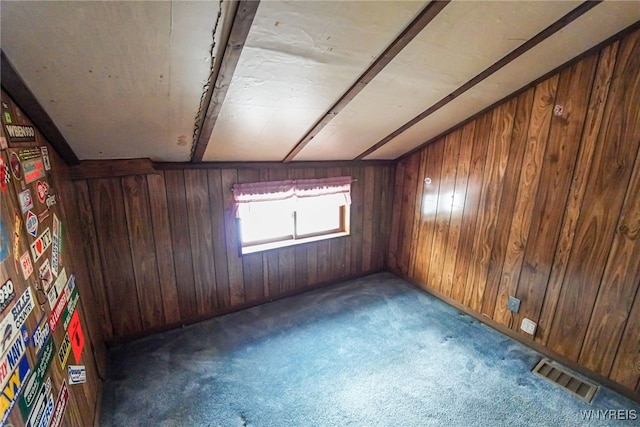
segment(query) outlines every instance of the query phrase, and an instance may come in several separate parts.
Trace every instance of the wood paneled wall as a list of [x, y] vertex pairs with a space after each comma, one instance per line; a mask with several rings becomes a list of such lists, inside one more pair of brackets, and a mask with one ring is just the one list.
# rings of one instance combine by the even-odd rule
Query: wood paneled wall
[[[414, 281], [531, 338], [518, 328], [525, 317], [538, 323], [535, 342], [631, 390], [640, 390], [640, 121], [640, 31], [636, 31], [507, 101], [450, 134], [403, 159], [397, 164], [393, 215], [389, 251], [389, 267]], [[509, 294], [522, 300], [518, 315], [506, 309]]]
[[[85, 340], [80, 360], [75, 363], [86, 366], [87, 380], [84, 384], [68, 385], [69, 399], [61, 425], [86, 426], [95, 425], [99, 420], [102, 390], [102, 380], [106, 375], [106, 350], [102, 334], [95, 315], [96, 309], [92, 286], [87, 278], [88, 271], [83, 252], [78, 243], [79, 239], [75, 209], [70, 207], [69, 200], [73, 198], [73, 185], [69, 177], [69, 169], [36, 128], [36, 143], [24, 143], [19, 146], [47, 146], [52, 168], [45, 178], [50, 187], [49, 194], [55, 194], [58, 203], [53, 207], [62, 225], [63, 234], [61, 246], [62, 261], [60, 265], [64, 267], [68, 277], [75, 275], [79, 298], [77, 309]], [[20, 297], [27, 287], [30, 287], [37, 302], [45, 297], [37, 291], [38, 277], [38, 268], [42, 261], [33, 262], [34, 272], [25, 280], [20, 267], [14, 260], [14, 215], [21, 215], [17, 199], [11, 188], [25, 185], [24, 180], [17, 180], [13, 175], [12, 180], [0, 194], [0, 215], [4, 228], [5, 235], [2, 244], [9, 243], [9, 247], [2, 248], [10, 253], [0, 264], [0, 285], [10, 278], [14, 282], [16, 296], [13, 303]], [[2, 91], [3, 112], [8, 112], [13, 124], [34, 125], [30, 120], [4, 91]], [[53, 360], [46, 374], [52, 378], [53, 397], [55, 401], [63, 383], [67, 378], [66, 368], [62, 368], [58, 360]], [[35, 327], [42, 316], [47, 321], [51, 311], [47, 303], [44, 301], [35, 307], [26, 322], [29, 333], [33, 337]], [[28, 249], [28, 244], [33, 240], [21, 226], [18, 231], [20, 235], [18, 256]], [[59, 325], [52, 335], [56, 354], [65, 336], [65, 328]], [[7, 422], [14, 425], [23, 425], [25, 420], [21, 417], [17, 402]], [[31, 343], [26, 350], [33, 371], [37, 358]], [[66, 365], [73, 364], [74, 355], [69, 355]], [[41, 260], [51, 255], [51, 250], [47, 250]], [[7, 316], [10, 308], [6, 308], [0, 318]], [[44, 229], [46, 223], [40, 222], [40, 230]], [[38, 210], [44, 208], [35, 201]], [[0, 129], [0, 134], [4, 137], [4, 129]]]
[[[394, 169], [393, 164], [328, 168], [216, 169], [179, 169], [159, 171], [155, 174], [79, 180], [74, 182], [75, 199], [83, 243], [103, 334], [109, 343], [192, 322], [285, 296], [321, 285], [383, 269], [390, 222]], [[352, 184], [351, 236], [240, 256], [231, 188], [234, 183], [272, 180], [327, 177], [349, 175], [358, 180]]]

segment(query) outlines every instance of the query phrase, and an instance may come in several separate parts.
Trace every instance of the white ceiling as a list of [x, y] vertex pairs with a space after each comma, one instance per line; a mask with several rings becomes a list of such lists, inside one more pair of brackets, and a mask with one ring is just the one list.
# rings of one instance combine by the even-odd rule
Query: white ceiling
[[71, 1], [31, 2], [2, 0], [0, 4], [2, 49], [80, 159], [129, 158], [150, 157], [156, 160], [185, 161], [190, 160], [193, 129], [203, 87], [207, 80], [211, 61], [212, 32], [219, 8], [218, 1], [185, 2], [181, 1], [105, 1], [91, 2]]
[[[187, 161], [190, 157], [194, 124], [211, 65], [212, 34], [220, 4], [216, 1], [13, 2], [1, 1], [1, 47], [80, 159], [127, 158], [149, 157], [158, 161]], [[261, 1], [204, 154], [204, 161], [281, 161], [417, 15], [429, 1], [328, 1]], [[295, 160], [352, 160], [579, 5], [580, 1], [521, 1], [517, 2], [453, 1], [296, 155]], [[625, 28], [640, 20], [640, 1], [604, 1], [572, 23], [366, 157], [370, 159], [395, 159]], [[218, 38], [231, 23], [231, 0], [222, 2], [223, 20], [216, 34]], [[222, 54], [216, 49], [215, 60], [220, 62]]]

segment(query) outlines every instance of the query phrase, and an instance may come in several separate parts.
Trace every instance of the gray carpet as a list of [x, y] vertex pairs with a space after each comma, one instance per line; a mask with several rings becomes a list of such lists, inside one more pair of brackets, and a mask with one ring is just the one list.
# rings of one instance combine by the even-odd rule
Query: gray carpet
[[535, 352], [421, 291], [390, 273], [382, 273], [267, 304], [126, 344], [111, 350], [110, 378], [105, 383], [102, 426], [510, 426], [639, 425], [639, 421], [602, 419], [603, 413], [593, 412], [600, 420], [587, 421], [584, 411], [623, 410], [619, 414], [640, 415], [640, 405], [602, 387], [590, 405], [529, 372], [541, 356]]

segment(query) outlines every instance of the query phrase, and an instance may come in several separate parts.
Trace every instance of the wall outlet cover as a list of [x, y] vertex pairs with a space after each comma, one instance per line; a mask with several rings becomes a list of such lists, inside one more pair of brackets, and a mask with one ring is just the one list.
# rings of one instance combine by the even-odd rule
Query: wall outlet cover
[[531, 335], [535, 335], [537, 324], [531, 320], [527, 318], [523, 318], [520, 328], [525, 332]]
[[514, 312], [514, 313], [518, 313], [520, 305], [520, 301], [519, 299], [512, 296], [509, 296], [507, 307], [508, 310]]

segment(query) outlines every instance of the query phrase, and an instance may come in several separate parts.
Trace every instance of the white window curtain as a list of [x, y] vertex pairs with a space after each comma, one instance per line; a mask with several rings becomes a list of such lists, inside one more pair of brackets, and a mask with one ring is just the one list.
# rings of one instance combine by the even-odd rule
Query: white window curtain
[[350, 176], [337, 177], [318, 179], [289, 180], [235, 184], [232, 188], [237, 218], [250, 211], [253, 203], [277, 202], [284, 209], [295, 210], [296, 203], [312, 204], [320, 203], [324, 206], [343, 206], [351, 203], [350, 191], [352, 179]]

